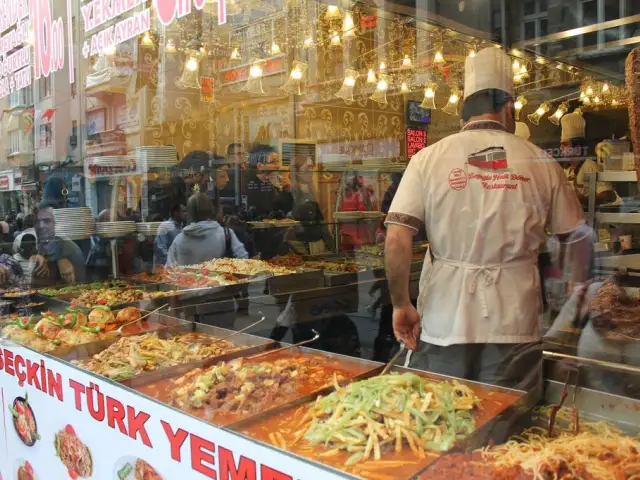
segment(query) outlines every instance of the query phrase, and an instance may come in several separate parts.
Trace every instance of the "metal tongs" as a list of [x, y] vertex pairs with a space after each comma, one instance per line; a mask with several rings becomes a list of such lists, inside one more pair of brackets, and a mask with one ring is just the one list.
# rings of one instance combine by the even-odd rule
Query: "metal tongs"
[[384, 375], [388, 373], [398, 359], [405, 350], [406, 348], [404, 342], [400, 342], [400, 347], [399, 349], [393, 356], [386, 365], [380, 375]]
[[299, 342], [298, 343], [279, 348], [278, 349], [268, 350], [262, 353], [248, 357], [247, 360], [254, 360], [261, 357], [292, 348], [313, 342], [319, 338], [320, 338], [320, 334], [314, 329], [310, 329], [314, 334], [313, 338]]
[[548, 437], [552, 437], [558, 411], [561, 409], [568, 395], [568, 385], [572, 373], [575, 372], [575, 381], [572, 399], [572, 415], [574, 422], [574, 434], [579, 434], [579, 412], [576, 406], [576, 399], [579, 382], [579, 370], [578, 366], [571, 366], [568, 371], [561, 395], [560, 401], [557, 405], [552, 405], [551, 410], [548, 427]]

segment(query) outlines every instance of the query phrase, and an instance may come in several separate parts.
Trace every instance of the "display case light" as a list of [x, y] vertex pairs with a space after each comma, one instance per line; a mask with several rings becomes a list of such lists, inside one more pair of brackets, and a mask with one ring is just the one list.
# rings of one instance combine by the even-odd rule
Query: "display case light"
[[541, 119], [545, 114], [549, 112], [550, 108], [549, 104], [545, 102], [545, 103], [541, 104], [535, 112], [527, 116], [527, 117], [531, 123], [538, 126]]
[[354, 22], [352, 13], [346, 13], [343, 20], [343, 34], [345, 38], [352, 38], [356, 35]]
[[345, 77], [342, 85], [340, 90], [336, 94], [337, 98], [341, 98], [347, 103], [351, 103], [354, 99], [353, 94], [357, 79], [359, 75], [357, 71], [352, 69], [347, 69], [345, 72]]
[[420, 106], [427, 109], [436, 109], [435, 100], [435, 93], [438, 86], [434, 83], [429, 83], [425, 89], [424, 97], [422, 102]]
[[558, 107], [556, 111], [549, 117], [549, 121], [555, 125], [559, 125], [562, 118], [568, 111], [568, 105], [565, 103], [561, 103]]
[[386, 75], [381, 75], [377, 83], [375, 92], [371, 95], [370, 99], [378, 103], [383, 105], [387, 103], [387, 99], [386, 95], [389, 87], [388, 78]]

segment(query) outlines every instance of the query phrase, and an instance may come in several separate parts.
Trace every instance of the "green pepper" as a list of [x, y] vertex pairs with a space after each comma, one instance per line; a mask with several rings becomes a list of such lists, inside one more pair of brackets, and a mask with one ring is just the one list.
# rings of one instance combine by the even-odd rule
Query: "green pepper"
[[53, 344], [58, 346], [62, 343], [60, 339], [56, 339], [52, 340], [52, 342]]
[[8, 322], [7, 323], [6, 325], [9, 326], [18, 325], [18, 321], [16, 320]]
[[99, 333], [101, 329], [101, 325], [97, 325], [96, 327], [90, 327], [83, 325], [81, 325], [81, 329], [87, 332], [92, 333]]
[[111, 308], [105, 305], [94, 305], [94, 306], [90, 308], [95, 309], [99, 309], [111, 312]]
[[49, 316], [45, 316], [47, 317], [43, 317], [50, 323], [57, 326], [60, 326], [60, 319], [56, 320], [55, 317]]
[[29, 317], [18, 317], [17, 322], [17, 324], [21, 329], [26, 330], [29, 328], [33, 315]]
[[64, 316], [62, 321], [61, 326], [66, 329], [70, 329], [74, 328], [77, 323], [78, 319], [78, 316], [76, 311], [72, 311], [72, 321], [68, 323], [64, 323]]

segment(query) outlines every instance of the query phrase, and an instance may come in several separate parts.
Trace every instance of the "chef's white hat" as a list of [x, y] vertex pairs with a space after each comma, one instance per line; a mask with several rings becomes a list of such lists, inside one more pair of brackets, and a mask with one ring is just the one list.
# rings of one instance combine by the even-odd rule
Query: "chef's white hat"
[[464, 97], [465, 99], [480, 91], [490, 89], [496, 89], [501, 90], [513, 96], [515, 92], [513, 80], [512, 67], [510, 59], [502, 50], [494, 47], [490, 47], [480, 51], [473, 57], [467, 57], [465, 64], [465, 74]]
[[586, 137], [586, 122], [582, 116], [576, 113], [571, 113], [562, 117], [561, 124], [562, 129], [561, 136], [561, 141], [566, 141], [575, 138], [582, 138]]
[[515, 135], [526, 140], [529, 140], [530, 136], [531, 136], [529, 127], [524, 123], [522, 122], [516, 122]]

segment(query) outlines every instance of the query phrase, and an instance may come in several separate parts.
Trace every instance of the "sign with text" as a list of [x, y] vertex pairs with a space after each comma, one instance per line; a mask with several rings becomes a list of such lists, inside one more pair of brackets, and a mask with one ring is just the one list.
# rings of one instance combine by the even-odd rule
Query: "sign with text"
[[427, 143], [427, 133], [424, 129], [414, 128], [406, 128], [406, 135], [407, 157], [408, 161], [417, 153], [425, 147]]
[[[226, 85], [242, 81], [246, 81], [249, 77], [249, 72], [251, 65], [246, 65], [231, 69], [226, 70], [222, 72], [222, 83]], [[279, 73], [284, 72], [286, 68], [284, 55], [280, 57], [272, 58], [266, 61], [265, 67], [263, 69], [263, 76], [273, 75]]]
[[[337, 479], [342, 477], [323, 468], [295, 458], [274, 448], [232, 433], [173, 409], [80, 369], [13, 344], [0, 346], [0, 407], [1, 411], [0, 434], [0, 477], [7, 479], [24, 478], [50, 479], [89, 478], [95, 480], [132, 479], [136, 470], [144, 471], [144, 478], [195, 480], [213, 479], [228, 480], [251, 480]], [[37, 433], [17, 427], [23, 423], [14, 422], [14, 416], [27, 415], [34, 417]], [[25, 476], [25, 471], [34, 475]]]
[[201, 87], [201, 95], [200, 100], [204, 103], [214, 103], [214, 77], [200, 77]]

